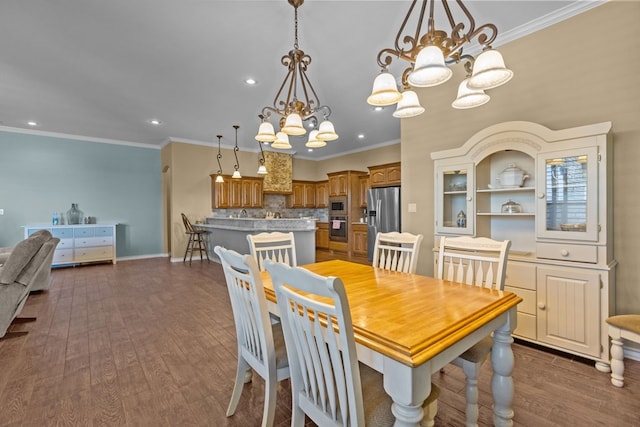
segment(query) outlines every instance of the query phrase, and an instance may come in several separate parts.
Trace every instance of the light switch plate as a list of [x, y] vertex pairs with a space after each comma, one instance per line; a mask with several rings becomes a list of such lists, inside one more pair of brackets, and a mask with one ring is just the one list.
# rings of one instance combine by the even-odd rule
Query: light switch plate
[[409, 213], [413, 213], [417, 212], [417, 205], [414, 203], [409, 203], [408, 206], [408, 211]]

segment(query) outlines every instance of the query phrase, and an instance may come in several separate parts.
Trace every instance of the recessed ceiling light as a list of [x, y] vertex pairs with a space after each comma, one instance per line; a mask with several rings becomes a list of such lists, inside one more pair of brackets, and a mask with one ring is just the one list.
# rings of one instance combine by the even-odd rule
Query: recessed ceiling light
[[147, 120], [148, 123], [155, 126], [159, 126], [163, 124], [163, 122], [157, 119], [151, 119]]
[[360, 139], [364, 139], [365, 135], [361, 133], [360, 135], [359, 133], [357, 137]]
[[39, 123], [35, 121], [31, 120], [29, 121], [27, 121], [27, 125], [32, 126], [34, 127], [39, 125]]
[[375, 111], [380, 111], [384, 110], [384, 107], [380, 106], [377, 106], [372, 109]]
[[313, 148], [308, 148], [308, 152], [313, 152]]
[[257, 84], [257, 81], [255, 79], [251, 78], [247, 78], [246, 80], [245, 78], [245, 83], [249, 85], [253, 85]]

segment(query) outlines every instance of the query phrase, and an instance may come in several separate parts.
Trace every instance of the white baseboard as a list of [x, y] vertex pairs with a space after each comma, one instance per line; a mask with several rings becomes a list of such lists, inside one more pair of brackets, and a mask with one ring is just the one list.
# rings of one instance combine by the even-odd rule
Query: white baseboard
[[121, 257], [117, 257], [116, 260], [117, 262], [143, 259], [158, 258], [165, 258], [169, 256], [169, 254], [167, 253], [162, 253], [160, 254], [150, 254], [137, 256]]
[[636, 348], [625, 347], [623, 348], [624, 352], [624, 357], [632, 360], [639, 361], [640, 361], [640, 351]]

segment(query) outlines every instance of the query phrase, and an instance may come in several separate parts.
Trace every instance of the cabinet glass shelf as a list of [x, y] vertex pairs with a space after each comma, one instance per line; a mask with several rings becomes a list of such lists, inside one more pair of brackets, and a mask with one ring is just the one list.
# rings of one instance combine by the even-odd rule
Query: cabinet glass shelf
[[478, 193], [494, 193], [517, 192], [523, 192], [534, 191], [536, 187], [509, 187], [505, 188], [495, 188], [479, 189], [475, 191]]
[[492, 216], [513, 217], [533, 216], [536, 214], [531, 212], [513, 213], [491, 212], [477, 212], [476, 215], [481, 216]]

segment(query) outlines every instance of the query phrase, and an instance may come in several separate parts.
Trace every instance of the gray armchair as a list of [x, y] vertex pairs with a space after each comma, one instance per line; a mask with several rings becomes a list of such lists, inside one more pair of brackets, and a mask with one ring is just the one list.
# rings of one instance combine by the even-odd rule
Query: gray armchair
[[[48, 287], [49, 278], [54, 250], [59, 242], [59, 238], [55, 238], [46, 230], [39, 230], [28, 238], [20, 242], [13, 248], [0, 268], [0, 337], [23, 335], [27, 332], [7, 332], [8, 328], [23, 308], [30, 291], [37, 285], [42, 286], [42, 282], [46, 281]], [[30, 318], [26, 320], [35, 320], [35, 318]]]

